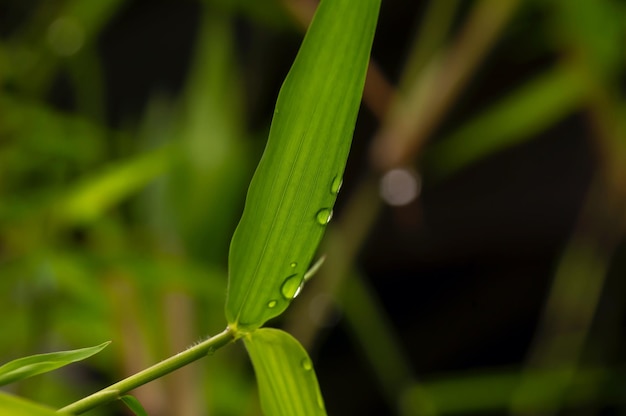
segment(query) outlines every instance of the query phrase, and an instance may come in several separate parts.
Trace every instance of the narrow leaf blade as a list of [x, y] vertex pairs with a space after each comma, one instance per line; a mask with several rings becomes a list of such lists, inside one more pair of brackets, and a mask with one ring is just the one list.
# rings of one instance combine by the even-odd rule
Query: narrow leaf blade
[[141, 404], [138, 399], [133, 396], [129, 395], [123, 395], [120, 399], [133, 413], [134, 415], [139, 416], [149, 416], [145, 410]]
[[103, 350], [111, 342], [106, 342], [97, 346], [74, 350], [34, 355], [17, 359], [9, 362], [0, 367], [0, 386], [4, 385], [40, 374], [52, 371], [71, 363], [83, 360]]
[[267, 146], [250, 185], [243, 214], [231, 243], [229, 258], [229, 285], [225, 310], [229, 325], [235, 329], [252, 330], [261, 326], [265, 321], [282, 313], [297, 292], [331, 215], [349, 150], [361, 96], [380, 4], [380, 0], [326, 0], [321, 2], [292, 67], [279, 94]]
[[254, 368], [258, 384], [262, 410], [265, 415], [279, 416], [283, 415], [287, 416], [298, 415], [303, 416], [326, 415], [323, 400], [311, 361], [307, 353], [298, 341], [287, 333], [281, 330], [269, 328], [261, 328], [247, 335], [244, 340]]

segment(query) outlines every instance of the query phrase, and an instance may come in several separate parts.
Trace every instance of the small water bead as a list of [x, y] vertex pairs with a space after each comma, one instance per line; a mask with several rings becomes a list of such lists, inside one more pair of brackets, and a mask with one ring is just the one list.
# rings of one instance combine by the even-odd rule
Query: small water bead
[[329, 223], [332, 218], [333, 214], [333, 213], [332, 209], [327, 208], [323, 208], [317, 212], [316, 217], [317, 222], [321, 225], [325, 225]]
[[269, 307], [267, 308], [272, 308], [276, 307], [277, 303], [277, 301], [275, 300], [270, 300], [272, 301], [269, 301], [267, 306]]
[[311, 360], [308, 358], [304, 358], [301, 362], [301, 364], [302, 368], [306, 371], [310, 371], [313, 368]]
[[331, 184], [331, 193], [336, 194], [340, 191], [341, 188], [343, 183], [343, 179], [342, 176], [338, 175], [336, 176], [335, 176]]
[[301, 279], [298, 274], [294, 274], [287, 277], [283, 283], [280, 289], [282, 295], [285, 299], [290, 300], [294, 298], [299, 294], [300, 290], [301, 283]]
[[291, 268], [293, 268], [297, 267], [297, 262], [292, 262], [290, 265]]

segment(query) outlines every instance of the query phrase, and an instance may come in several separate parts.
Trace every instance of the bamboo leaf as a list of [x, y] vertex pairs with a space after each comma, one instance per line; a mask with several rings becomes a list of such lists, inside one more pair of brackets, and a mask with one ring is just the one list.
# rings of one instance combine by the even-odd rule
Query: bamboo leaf
[[311, 361], [306, 351], [297, 340], [287, 333], [281, 330], [269, 328], [262, 328], [247, 335], [244, 339], [245, 344], [253, 364], [259, 388], [261, 406], [265, 415], [278, 416], [284, 415], [288, 416], [297, 415], [301, 416], [326, 414], [322, 397]]
[[567, 67], [559, 67], [539, 76], [506, 97], [491, 108], [478, 115], [455, 132], [430, 146], [424, 156], [426, 168], [431, 176], [443, 177], [454, 173], [466, 166], [500, 150], [510, 147], [529, 139], [537, 133], [574, 111], [582, 102], [585, 92], [585, 86], [579, 74]]
[[74, 350], [34, 355], [14, 360], [7, 363], [0, 367], [0, 386], [4, 385], [40, 374], [52, 371], [71, 363], [83, 360], [99, 352], [111, 343], [106, 342], [97, 346]]
[[0, 391], [0, 416], [61, 416], [66, 413], [59, 413], [52, 409], [6, 393]]
[[149, 416], [145, 410], [141, 404], [138, 399], [133, 396], [129, 395], [123, 395], [120, 399], [133, 413], [134, 415], [139, 416]]
[[298, 290], [329, 220], [343, 174], [362, 93], [367, 65], [381, 0], [327, 0], [321, 2], [292, 67], [279, 94], [267, 146], [250, 185], [243, 214], [231, 243], [229, 259], [229, 284], [225, 311], [230, 327], [234, 329], [253, 330], [284, 311]]

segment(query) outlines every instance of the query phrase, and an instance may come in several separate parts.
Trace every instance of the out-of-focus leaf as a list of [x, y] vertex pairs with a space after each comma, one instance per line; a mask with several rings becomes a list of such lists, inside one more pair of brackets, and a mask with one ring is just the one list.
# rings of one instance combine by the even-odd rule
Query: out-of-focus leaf
[[62, 416], [66, 413], [59, 413], [52, 409], [6, 393], [0, 391], [0, 416]]
[[[424, 395], [433, 403], [438, 414], [484, 414], [507, 408], [513, 399], [517, 388], [522, 380], [522, 373], [518, 370], [493, 370], [493, 371], [470, 374], [452, 375], [421, 383], [406, 390], [401, 396], [401, 404], [405, 414], [420, 414]], [[601, 369], [582, 369], [575, 374], [570, 388], [564, 398], [566, 405], [579, 405], [592, 403], [598, 400], [605, 402], [622, 396], [620, 386], [624, 378]], [[535, 410], [547, 408], [558, 397], [562, 394], [561, 384], [562, 378], [571, 375], [569, 369], [560, 370], [533, 371], [527, 375], [533, 388], [526, 398], [525, 405], [532, 405]], [[615, 383], [615, 389], [607, 389], [609, 383]]]
[[297, 340], [287, 333], [281, 330], [269, 328], [261, 328], [245, 336], [244, 341], [253, 364], [258, 384], [261, 404], [264, 414], [268, 416], [290, 416], [325, 415], [326, 413], [313, 366], [307, 353]]
[[65, 195], [60, 197], [53, 209], [55, 218], [64, 223], [81, 223], [93, 221], [103, 214], [108, 209], [139, 190], [156, 177], [165, 171], [176, 156], [176, 149], [172, 146], [163, 146], [158, 149], [136, 157], [130, 160], [115, 164], [100, 174], [84, 180], [72, 190]]
[[425, 168], [430, 174], [438, 177], [448, 175], [484, 157], [528, 139], [535, 134], [571, 112], [580, 105], [585, 93], [585, 85], [580, 75], [569, 68], [561, 67], [537, 78], [522, 87], [447, 137], [429, 147], [425, 155]]
[[227, 14], [218, 12], [212, 8], [206, 9], [199, 34], [192, 73], [187, 84], [180, 128], [174, 135], [181, 140], [181, 157], [165, 181], [162, 206], [165, 212], [160, 214], [161, 224], [173, 223], [183, 240], [186, 250], [196, 258], [207, 263], [220, 264], [227, 258], [228, 242], [240, 213], [239, 205], [249, 180], [252, 168], [248, 151], [244, 124], [243, 88], [234, 54], [235, 48], [234, 19]]
[[557, 40], [566, 50], [576, 49], [583, 52], [588, 63], [592, 65], [595, 75], [602, 76], [618, 74], [623, 67], [624, 53], [624, 38], [626, 29], [624, 9], [621, 2], [609, 0], [588, 1], [582, 0], [552, 0], [541, 4], [552, 8], [553, 23], [550, 28], [556, 33]]
[[284, 311], [298, 290], [327, 224], [330, 220], [349, 150], [361, 96], [380, 4], [380, 0], [327, 0], [321, 2], [292, 67], [279, 94], [267, 146], [250, 185], [243, 214], [231, 243], [229, 258], [229, 284], [225, 309], [229, 325], [234, 329], [253, 330]]
[[12, 65], [7, 65], [6, 69], [10, 71], [7, 77], [14, 80], [21, 89], [37, 94], [45, 90], [53, 79], [63, 58], [74, 55], [90, 45], [107, 22], [124, 2], [123, 0], [97, 0], [86, 2], [79, 0], [72, 0], [58, 4], [61, 7], [53, 7], [39, 8], [38, 13], [32, 13], [30, 20], [14, 36], [10, 45], [14, 46], [7, 53]]
[[34, 355], [14, 360], [0, 367], [0, 385], [4, 385], [40, 374], [52, 371], [71, 363], [83, 360], [99, 352], [111, 343], [106, 342], [97, 346], [74, 350]]
[[251, 414], [251, 409], [258, 406], [257, 388], [254, 377], [250, 377], [248, 363], [243, 361], [239, 350], [234, 348], [220, 350], [219, 360], [212, 360], [209, 370], [203, 373], [206, 390], [207, 405], [213, 415], [236, 415]]
[[120, 399], [136, 416], [149, 416], [145, 410], [139, 401], [134, 397], [130, 395], [123, 395]]
[[[35, 102], [3, 94], [0, 98], [0, 136], [3, 140], [0, 144], [0, 191], [8, 194], [13, 197], [17, 194], [24, 194], [25, 189], [31, 192], [64, 184], [70, 176], [83, 171], [102, 160], [104, 153], [103, 145], [107, 131], [83, 118], [51, 109]], [[8, 209], [5, 202], [1, 208], [4, 212]], [[37, 177], [36, 182], [31, 179]]]

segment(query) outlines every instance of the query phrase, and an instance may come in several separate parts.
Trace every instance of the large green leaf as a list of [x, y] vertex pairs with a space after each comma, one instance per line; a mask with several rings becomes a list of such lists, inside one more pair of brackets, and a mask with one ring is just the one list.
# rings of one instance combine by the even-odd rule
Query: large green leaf
[[17, 359], [7, 363], [0, 367], [0, 386], [37, 375], [43, 373], [49, 372], [74, 362], [83, 360], [99, 352], [107, 346], [110, 342], [106, 342], [97, 346], [74, 350], [34, 355]]
[[321, 2], [293, 65], [279, 93], [267, 146], [250, 185], [243, 214], [231, 243], [229, 258], [229, 285], [225, 310], [228, 322], [232, 329], [253, 330], [284, 311], [297, 292], [329, 220], [345, 167], [363, 88], [368, 60], [381, 0], [326, 0]]
[[269, 328], [262, 328], [249, 334], [244, 337], [245, 344], [253, 364], [258, 384], [261, 404], [264, 414], [270, 416], [293, 416], [322, 415], [326, 414], [322, 397], [311, 361], [307, 353], [297, 340], [287, 333], [281, 330]]
[[59, 413], [54, 410], [26, 400], [15, 396], [10, 395], [0, 391], [0, 416], [61, 416], [66, 413]]

